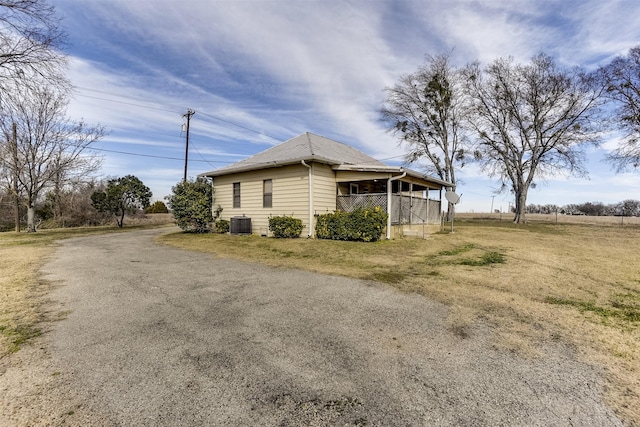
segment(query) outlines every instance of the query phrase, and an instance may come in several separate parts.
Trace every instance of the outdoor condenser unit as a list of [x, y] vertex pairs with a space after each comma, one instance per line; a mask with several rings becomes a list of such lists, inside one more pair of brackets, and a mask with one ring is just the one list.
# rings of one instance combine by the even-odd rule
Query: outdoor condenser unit
[[246, 217], [242, 216], [231, 217], [230, 224], [230, 234], [252, 234], [251, 218]]

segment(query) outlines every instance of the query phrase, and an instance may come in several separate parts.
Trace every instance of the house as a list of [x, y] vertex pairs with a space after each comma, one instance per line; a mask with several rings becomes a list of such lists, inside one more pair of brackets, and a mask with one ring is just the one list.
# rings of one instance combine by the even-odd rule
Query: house
[[221, 219], [232, 220], [232, 233], [235, 220], [253, 234], [268, 235], [268, 217], [273, 216], [291, 216], [301, 219], [304, 225], [303, 234], [313, 238], [315, 230], [315, 216], [337, 210], [349, 211], [362, 206], [379, 206], [389, 214], [386, 234], [387, 238], [414, 233], [424, 232], [426, 225], [438, 225], [440, 221], [442, 189], [452, 184], [402, 167], [387, 165], [350, 146], [310, 133], [305, 133], [234, 164], [202, 174], [213, 179], [214, 197], [214, 208], [222, 206]]

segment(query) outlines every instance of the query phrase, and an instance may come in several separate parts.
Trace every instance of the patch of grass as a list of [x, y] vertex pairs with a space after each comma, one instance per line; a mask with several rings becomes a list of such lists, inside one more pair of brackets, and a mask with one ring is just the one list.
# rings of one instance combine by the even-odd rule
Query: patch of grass
[[[484, 266], [494, 264], [501, 264], [505, 262], [505, 256], [500, 252], [483, 248], [476, 244], [468, 242], [449, 249], [442, 250], [432, 255], [427, 255], [427, 262], [432, 265], [454, 265], [477, 266]], [[463, 257], [459, 256], [464, 254], [468, 256]]]
[[399, 283], [407, 278], [407, 274], [396, 270], [387, 270], [383, 271], [377, 271], [371, 274], [370, 279], [376, 281], [393, 284]]
[[466, 243], [466, 244], [453, 248], [454, 249], [445, 250], [438, 252], [438, 255], [445, 256], [452, 256], [459, 255], [459, 254], [467, 252], [475, 248], [475, 245], [471, 243]]
[[8, 339], [9, 345], [7, 351], [8, 353], [12, 353], [17, 352], [24, 343], [31, 339], [42, 335], [41, 329], [36, 327], [33, 325], [27, 325], [23, 326], [19, 326], [15, 328], [8, 328], [2, 331], [3, 335]]
[[473, 266], [484, 266], [494, 264], [501, 264], [505, 262], [505, 256], [501, 253], [493, 251], [489, 251], [481, 255], [479, 259], [463, 259], [458, 263], [462, 265]]
[[593, 302], [561, 298], [548, 296], [544, 300], [546, 303], [558, 305], [565, 305], [577, 308], [581, 313], [590, 312], [597, 315], [604, 320], [617, 319], [632, 322], [640, 322], [640, 307], [636, 304], [625, 304], [624, 302], [616, 301], [611, 301], [612, 308], [600, 306]]

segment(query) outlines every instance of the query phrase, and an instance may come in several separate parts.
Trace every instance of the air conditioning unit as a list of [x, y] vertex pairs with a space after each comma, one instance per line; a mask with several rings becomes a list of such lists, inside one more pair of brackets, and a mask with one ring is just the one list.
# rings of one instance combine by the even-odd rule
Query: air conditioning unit
[[251, 234], [252, 232], [251, 219], [247, 217], [243, 216], [237, 216], [231, 218], [230, 223], [230, 234], [236, 235], [241, 234]]

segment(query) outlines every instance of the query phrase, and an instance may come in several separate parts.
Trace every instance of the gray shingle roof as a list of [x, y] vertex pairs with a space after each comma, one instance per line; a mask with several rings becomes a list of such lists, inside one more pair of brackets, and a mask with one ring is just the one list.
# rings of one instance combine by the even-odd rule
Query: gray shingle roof
[[206, 176], [215, 176], [260, 169], [297, 163], [301, 161], [314, 161], [334, 165], [354, 165], [375, 167], [388, 166], [383, 163], [354, 148], [339, 142], [307, 132], [234, 164], [202, 174]]

